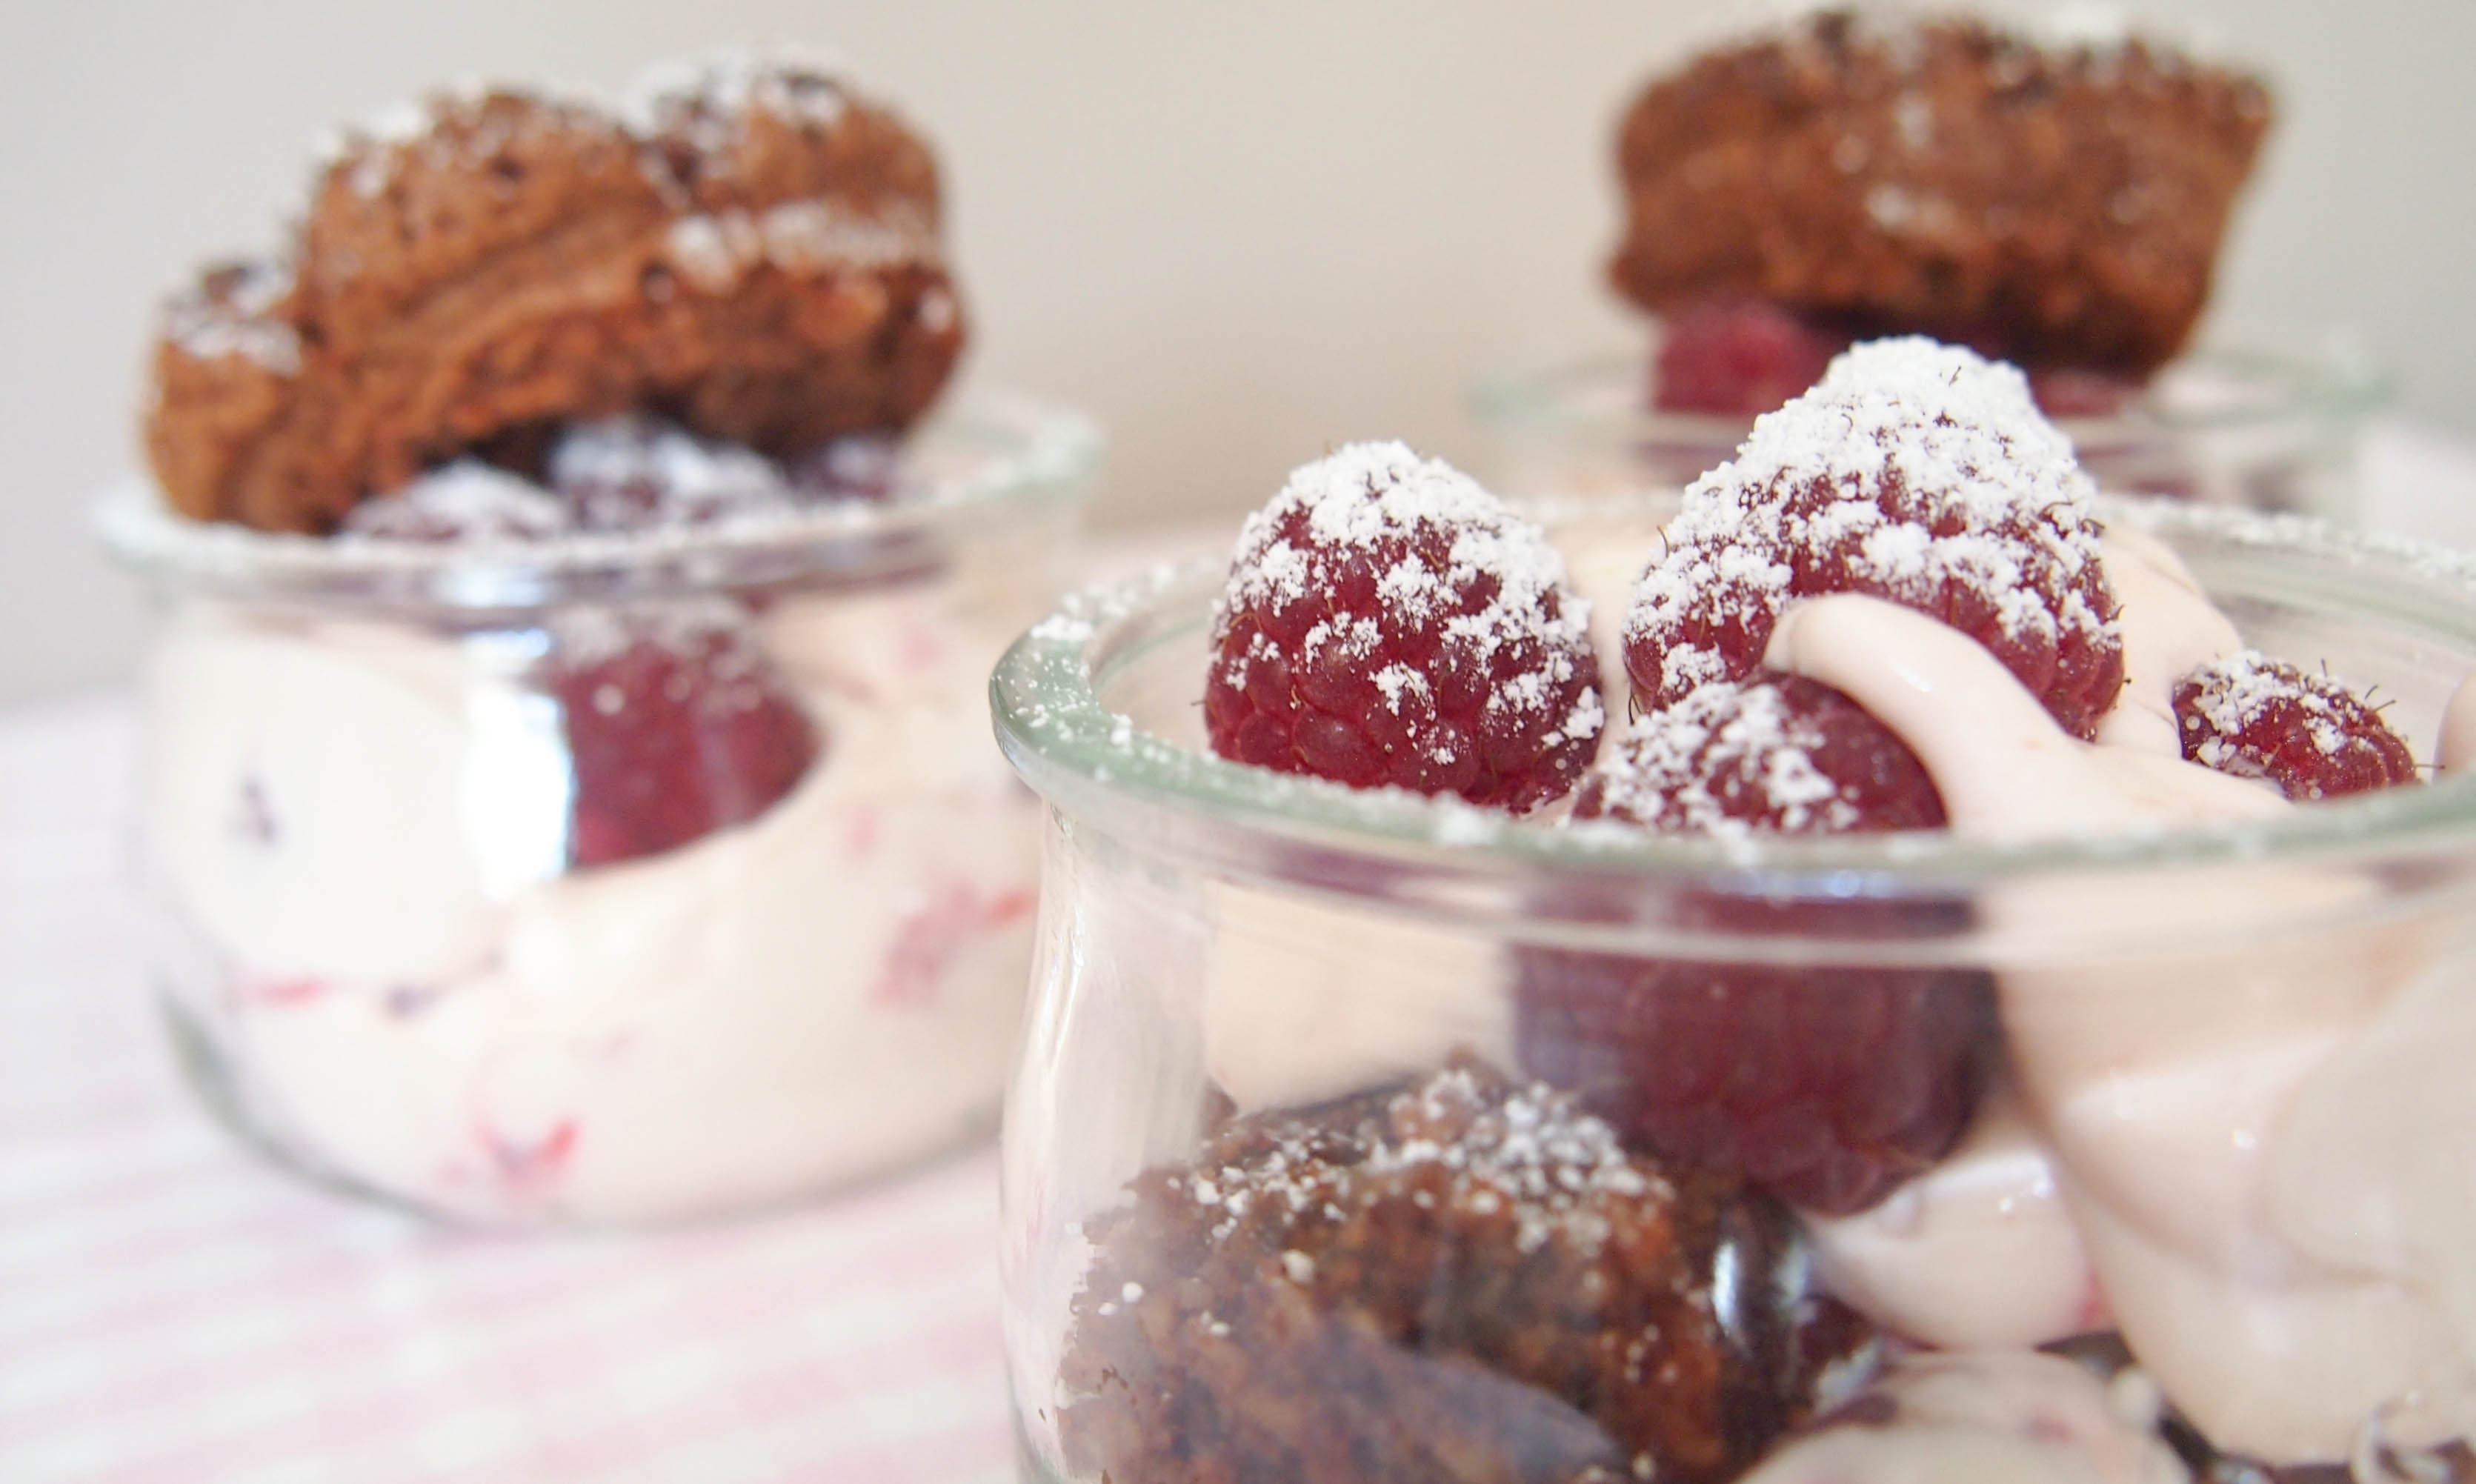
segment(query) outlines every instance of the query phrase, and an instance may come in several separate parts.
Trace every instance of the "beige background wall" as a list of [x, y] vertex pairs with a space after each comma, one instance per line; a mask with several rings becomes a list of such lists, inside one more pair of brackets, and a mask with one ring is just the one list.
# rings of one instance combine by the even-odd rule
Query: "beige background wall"
[[[540, 77], [611, 88], [648, 62], [720, 40], [775, 37], [831, 44], [936, 138], [949, 175], [955, 254], [981, 333], [967, 374], [1075, 398], [1106, 419], [1116, 447], [1102, 520], [1125, 528], [1258, 501], [1289, 465], [1340, 438], [1396, 433], [1454, 458], [1475, 453], [1459, 399], [1469, 371], [1488, 361], [1622, 339], [1628, 328], [1597, 285], [1613, 221], [1606, 154], [1614, 112], [1648, 68], [1755, 8], [1648, 0], [1043, 0], [977, 4], [772, 0], [434, 0], [381, 7], [326, 0], [9, 0], [0, 91], [0, 428], [12, 459], [0, 495], [0, 703], [112, 681], [128, 673], [143, 625], [136, 595], [89, 549], [82, 507], [94, 488], [135, 466], [130, 431], [152, 300], [204, 254], [266, 245], [300, 193], [316, 131], [453, 76]], [[2155, 0], [2141, 12], [2207, 34], [2277, 73], [2287, 114], [2224, 265], [2219, 302], [2226, 316], [2352, 327], [2397, 369], [2412, 415], [2476, 435], [2476, 0]]]

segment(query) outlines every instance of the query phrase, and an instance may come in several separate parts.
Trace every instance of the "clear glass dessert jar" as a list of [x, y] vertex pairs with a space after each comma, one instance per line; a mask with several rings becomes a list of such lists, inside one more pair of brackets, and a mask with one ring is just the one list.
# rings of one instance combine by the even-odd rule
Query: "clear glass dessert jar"
[[990, 1125], [1016, 1030], [1036, 884], [1037, 811], [987, 738], [984, 678], [1008, 638], [1052, 601], [1099, 446], [1088, 421], [1028, 401], [981, 397], [915, 429], [899, 458], [892, 497], [744, 515], [662, 531], [443, 542], [276, 535], [177, 518], [139, 489], [106, 504], [104, 536], [158, 595], [164, 619], [144, 669], [143, 857], [162, 1001], [188, 1069], [210, 1102], [253, 1141], [312, 1175], [458, 1219], [493, 1224], [620, 1223], [681, 1218], [780, 1200], [919, 1157]]
[[[2113, 406], [2059, 407], [2050, 414], [2073, 442], [2079, 460], [2103, 488], [2254, 509], [2348, 519], [2355, 511], [2358, 453], [2364, 420], [2386, 398], [2386, 383], [2357, 355], [2292, 336], [2252, 333], [2210, 339], [2161, 370], [2146, 387]], [[1521, 499], [1678, 488], [1731, 457], [1747, 433], [1750, 417], [1654, 409], [1650, 355], [1614, 356], [1500, 372], [1481, 379], [1471, 402], [1486, 442], [1490, 486]]]
[[[1006, 1327], [1027, 1479], [1715, 1479], [2185, 1476], [2217, 1457], [2417, 1472], [2476, 1423], [2476, 779], [2463, 775], [2253, 821], [2004, 846], [1943, 833], [1720, 842], [1539, 821], [1245, 768], [1205, 754], [1197, 707], [1218, 570], [1193, 570], [1076, 601], [1014, 646], [993, 681], [1001, 742], [1050, 807], [1033, 1000], [1004, 1129]], [[2172, 545], [2250, 641], [2378, 684], [2395, 728], [2427, 749], [2476, 660], [2476, 562], [2304, 523], [2154, 502], [2105, 507]], [[1767, 1194], [1755, 1138], [1793, 1146], [1799, 1087], [1889, 1070], [1883, 1118], [1942, 1117], [1954, 1128], [1870, 1205], [1828, 1187]], [[1550, 532], [1570, 554], [1598, 538], [1588, 504]]]

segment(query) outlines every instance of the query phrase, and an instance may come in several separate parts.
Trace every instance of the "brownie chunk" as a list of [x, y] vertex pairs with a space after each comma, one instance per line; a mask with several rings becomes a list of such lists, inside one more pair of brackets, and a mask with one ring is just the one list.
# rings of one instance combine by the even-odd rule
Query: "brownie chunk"
[[158, 350], [146, 444], [167, 497], [184, 513], [282, 531], [328, 532], [356, 504], [462, 454], [527, 438], [549, 425], [644, 410], [787, 459], [849, 433], [900, 431], [928, 408], [963, 346], [963, 318], [942, 257], [936, 168], [926, 145], [898, 119], [829, 76], [794, 63], [744, 61], [676, 74], [624, 113], [540, 94], [502, 89], [440, 97], [346, 139], [321, 173], [289, 263], [213, 271], [169, 308]]
[[1711, 302], [1768, 300], [1853, 337], [1918, 332], [2035, 367], [2072, 367], [2141, 379], [2181, 349], [2205, 301], [2220, 237], [2272, 112], [2262, 84], [2138, 38], [2045, 47], [1969, 19], [1920, 20], [1833, 12], [1698, 60], [1643, 91], [1622, 122], [1618, 158], [1629, 219], [1609, 271], [1616, 288], [1646, 309], [1670, 315]]
[[1872, 1344], [1863, 1323], [1838, 1304], [1797, 1292], [1795, 1228], [1780, 1208], [1723, 1175], [1671, 1175], [1621, 1148], [1612, 1129], [1566, 1097], [1462, 1061], [1420, 1082], [1301, 1110], [1252, 1113], [1221, 1125], [1188, 1166], [1150, 1170], [1130, 1186], [1131, 1204], [1090, 1224], [1099, 1254], [1076, 1301], [1060, 1384], [1062, 1440], [1069, 1466], [1123, 1484], [1255, 1480], [1339, 1484], [1382, 1478], [1547, 1481], [1654, 1478], [1690, 1484], [1731, 1477], [1809, 1411], [1818, 1375]]

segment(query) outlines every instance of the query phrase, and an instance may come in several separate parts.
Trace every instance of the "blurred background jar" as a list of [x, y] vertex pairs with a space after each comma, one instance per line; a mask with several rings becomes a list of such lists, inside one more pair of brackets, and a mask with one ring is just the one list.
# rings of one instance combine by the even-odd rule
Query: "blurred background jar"
[[[145, 664], [144, 863], [164, 1011], [197, 1089], [248, 1139], [317, 1177], [463, 1221], [510, 1224], [652, 1222], [779, 1202], [918, 1158], [989, 1127], [1018, 1018], [1036, 881], [1036, 811], [987, 738], [984, 678], [1006, 640], [1051, 600], [1098, 462], [1098, 434], [1082, 417], [1024, 399], [980, 395], [934, 416], [900, 446], [863, 441], [834, 451], [835, 467], [793, 471], [825, 498], [598, 534], [528, 531], [543, 490], [470, 461], [434, 472], [359, 530], [321, 539], [195, 524], [131, 488], [104, 511], [107, 543], [148, 582], [161, 618]], [[569, 434], [569, 500], [706, 499], [748, 457], [623, 421]]]
[[[2068, 377], [2032, 377], [2055, 423], [2070, 437], [2083, 467], [2107, 490], [2260, 510], [2358, 520], [2362, 448], [2367, 420], [2387, 402], [2387, 383], [2359, 350], [2309, 336], [2234, 332], [2206, 340], [2137, 388]], [[1732, 457], [1752, 424], [1750, 415], [1665, 408], [1658, 389], [1661, 328], [1652, 322], [1649, 351], [1495, 372], [1476, 383], [1470, 401], [1485, 445], [1483, 469], [1500, 493], [1529, 499], [1680, 488]]]

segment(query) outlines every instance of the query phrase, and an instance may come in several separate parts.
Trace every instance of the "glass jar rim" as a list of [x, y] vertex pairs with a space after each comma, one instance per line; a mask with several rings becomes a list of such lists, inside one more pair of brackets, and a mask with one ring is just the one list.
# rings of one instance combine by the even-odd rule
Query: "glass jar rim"
[[[2392, 383], [2363, 351], [2333, 335], [2315, 337], [2265, 326], [2208, 334], [2168, 366], [2217, 372], [2238, 380], [2248, 395], [2215, 407], [2163, 407], [2144, 397], [2120, 413], [2097, 416], [2061, 416], [2053, 420], [2078, 446], [2115, 448], [2156, 436], [2238, 432], [2306, 419], [2359, 419], [2389, 402]], [[1639, 386], [1647, 362], [1638, 346], [1505, 366], [1481, 376], [1471, 387], [1469, 405], [1482, 425], [1507, 429], [1534, 425], [1591, 430], [1610, 440], [1655, 437], [1663, 441], [1734, 446], [1752, 420], [1750, 416], [1658, 410], [1632, 394], [1614, 402], [1593, 393]]]
[[195, 591], [340, 606], [465, 612], [525, 610], [558, 603], [704, 591], [797, 578], [866, 581], [913, 566], [943, 538], [1002, 511], [1075, 499], [1097, 472], [1104, 446], [1097, 423], [1084, 414], [1021, 392], [972, 392], [950, 401], [912, 433], [983, 444], [958, 470], [937, 472], [923, 494], [893, 503], [846, 502], [786, 512], [764, 512], [672, 530], [448, 543], [264, 532], [234, 523], [199, 521], [169, 509], [152, 481], [135, 479], [110, 488], [94, 505], [93, 527], [109, 553], [141, 576]]
[[[2133, 833], [1994, 841], [1946, 831], [1727, 839], [1655, 833], [1614, 821], [1561, 825], [1391, 788], [1368, 790], [1237, 763], [1149, 732], [1100, 701], [1101, 678], [1124, 655], [1192, 631], [1226, 580], [1226, 565], [1198, 559], [1076, 594], [1011, 646], [990, 680], [993, 718], [1003, 750], [1034, 789], [1071, 817], [1132, 810], [1242, 833], [1256, 847], [1297, 847], [1484, 875], [1519, 871], [1726, 879], [1745, 892], [1854, 897], [1942, 894], [2062, 874], [2310, 861], [2476, 851], [2476, 772], [2325, 802], [2243, 823], [2165, 826]], [[2408, 537], [2342, 531], [2318, 520], [2107, 495], [2099, 513], [2171, 538], [2179, 533], [2224, 542], [2270, 558], [2299, 558], [2326, 577], [2334, 566], [2435, 620], [2444, 608], [2468, 646], [2476, 649], [2476, 556]]]

